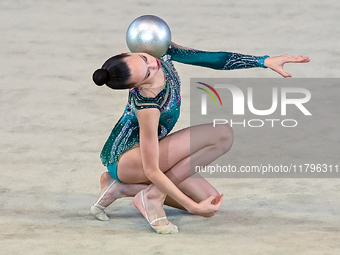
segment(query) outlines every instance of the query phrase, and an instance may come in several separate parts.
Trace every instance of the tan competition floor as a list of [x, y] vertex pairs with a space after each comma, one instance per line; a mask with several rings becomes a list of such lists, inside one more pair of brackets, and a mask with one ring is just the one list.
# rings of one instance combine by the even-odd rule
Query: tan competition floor
[[[169, 1], [125, 0], [80, 1], [0, 0], [0, 234], [0, 254], [262, 254], [340, 254], [340, 180], [333, 179], [210, 179], [221, 193], [225, 193], [225, 200], [218, 214], [214, 218], [206, 219], [173, 209], [166, 208], [170, 220], [181, 228], [178, 235], [162, 236], [154, 233], [129, 199], [121, 199], [107, 208], [112, 221], [100, 223], [90, 215], [89, 209], [99, 193], [99, 177], [105, 169], [100, 162], [99, 153], [113, 125], [117, 121], [125, 106], [127, 93], [96, 87], [91, 80], [92, 73], [111, 55], [126, 51], [125, 32], [131, 21], [142, 14], [154, 14], [164, 18], [171, 28], [174, 41], [185, 46], [208, 50], [223, 50], [255, 55], [300, 54], [310, 56], [311, 63], [303, 65], [287, 65], [286, 70], [298, 78], [339, 77], [340, 2], [336, 0], [316, 1], [277, 0], [241, 1], [218, 0], [204, 1]], [[273, 71], [262, 69], [243, 70], [224, 72], [176, 64], [183, 81], [183, 103], [181, 117], [175, 130], [189, 126], [189, 78], [194, 77], [279, 77]]]

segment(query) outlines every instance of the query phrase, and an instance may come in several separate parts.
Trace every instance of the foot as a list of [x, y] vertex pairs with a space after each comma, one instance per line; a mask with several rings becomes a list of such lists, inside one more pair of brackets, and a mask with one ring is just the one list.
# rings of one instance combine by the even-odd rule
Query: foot
[[95, 204], [91, 206], [91, 213], [96, 219], [104, 221], [108, 221], [109, 219], [105, 212], [105, 208], [111, 204], [116, 200], [123, 197], [132, 197], [136, 195], [140, 190], [145, 189], [148, 185], [138, 184], [126, 184], [118, 182], [113, 178], [111, 176], [108, 172], [104, 172], [101, 177], [100, 181], [101, 185], [101, 191], [99, 195], [99, 198]]
[[91, 206], [91, 212], [94, 217], [99, 220], [104, 221], [108, 221], [109, 219], [104, 210], [108, 206], [115, 201], [115, 200], [124, 196], [122, 192], [124, 183], [122, 184], [113, 179], [108, 172], [106, 172], [102, 174], [100, 182], [101, 182], [101, 191], [99, 195], [99, 198], [95, 204]]
[[[101, 190], [99, 196], [99, 198], [103, 195], [105, 191], [110, 187], [106, 194], [101, 199], [98, 204], [105, 207], [109, 206], [112, 203], [117, 199], [122, 197], [124, 196], [122, 193], [123, 187], [122, 187], [124, 184], [118, 182], [113, 178], [111, 176], [108, 172], [104, 172], [101, 176], [100, 182], [101, 186]], [[109, 186], [113, 183], [114, 181], [114, 183], [111, 187]]]
[[157, 233], [161, 234], [178, 233], [178, 229], [177, 226], [168, 221], [163, 207], [164, 198], [156, 197], [149, 192], [144, 190], [142, 190], [134, 197], [133, 202], [136, 208], [139, 210], [150, 225]]

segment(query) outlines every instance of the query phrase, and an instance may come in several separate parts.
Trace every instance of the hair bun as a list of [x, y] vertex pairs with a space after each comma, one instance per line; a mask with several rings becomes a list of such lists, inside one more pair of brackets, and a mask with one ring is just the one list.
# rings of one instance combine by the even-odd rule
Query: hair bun
[[93, 77], [92, 78], [95, 84], [99, 86], [101, 86], [105, 84], [106, 84], [109, 79], [109, 74], [107, 70], [105, 69], [98, 69], [93, 73]]

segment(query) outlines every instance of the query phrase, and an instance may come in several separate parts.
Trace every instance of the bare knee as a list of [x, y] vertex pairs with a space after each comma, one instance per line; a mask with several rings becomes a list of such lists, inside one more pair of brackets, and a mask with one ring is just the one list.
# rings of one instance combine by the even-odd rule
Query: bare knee
[[225, 124], [221, 125], [216, 125], [214, 128], [214, 133], [216, 136], [216, 147], [220, 150], [222, 154], [224, 154], [230, 150], [233, 143], [234, 139], [233, 131], [229, 124]]

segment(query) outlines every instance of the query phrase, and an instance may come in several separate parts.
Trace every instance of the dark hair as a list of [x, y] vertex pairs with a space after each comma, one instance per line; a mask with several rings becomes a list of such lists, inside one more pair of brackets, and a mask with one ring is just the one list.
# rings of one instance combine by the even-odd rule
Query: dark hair
[[127, 83], [131, 76], [131, 73], [129, 68], [124, 59], [130, 55], [123, 53], [123, 54], [117, 55], [110, 58], [104, 63], [101, 69], [97, 69], [93, 74], [92, 79], [96, 85], [101, 86], [105, 84], [109, 87], [113, 89], [126, 89], [134, 87], [135, 84], [131, 83]]

